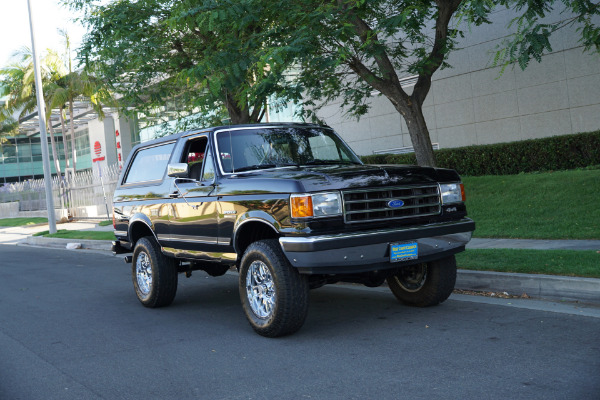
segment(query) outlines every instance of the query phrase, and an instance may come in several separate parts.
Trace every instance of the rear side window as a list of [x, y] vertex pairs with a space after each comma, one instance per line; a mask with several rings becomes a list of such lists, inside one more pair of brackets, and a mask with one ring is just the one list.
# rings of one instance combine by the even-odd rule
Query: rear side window
[[170, 143], [164, 145], [156, 146], [141, 150], [137, 152], [133, 160], [124, 183], [129, 184], [160, 180], [163, 178], [173, 148], [175, 143]]

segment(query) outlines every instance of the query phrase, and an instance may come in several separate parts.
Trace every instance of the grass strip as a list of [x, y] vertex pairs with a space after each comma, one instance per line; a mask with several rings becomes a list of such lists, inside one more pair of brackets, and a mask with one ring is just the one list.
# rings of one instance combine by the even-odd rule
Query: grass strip
[[98, 226], [108, 226], [113, 224], [112, 220], [106, 220], [99, 222]]
[[551, 250], [500, 249], [469, 249], [464, 252], [457, 254], [456, 257], [459, 268], [471, 270], [555, 275], [600, 278], [600, 253], [595, 251]]
[[0, 227], [13, 227], [20, 226], [33, 225], [42, 223], [46, 223], [48, 222], [47, 218], [39, 217], [23, 217], [19, 218], [6, 218], [0, 219]]
[[86, 240], [115, 240], [114, 232], [100, 231], [90, 231], [68, 230], [59, 230], [54, 234], [49, 234], [49, 231], [43, 231], [35, 234], [32, 236], [42, 236], [52, 238], [77, 239]]
[[467, 199], [466, 203], [469, 216], [475, 220], [477, 226], [474, 236], [479, 237], [549, 239], [600, 239], [600, 230], [597, 225], [600, 220], [600, 208], [597, 203], [600, 190], [600, 170], [570, 170], [553, 172], [498, 176], [464, 177]]

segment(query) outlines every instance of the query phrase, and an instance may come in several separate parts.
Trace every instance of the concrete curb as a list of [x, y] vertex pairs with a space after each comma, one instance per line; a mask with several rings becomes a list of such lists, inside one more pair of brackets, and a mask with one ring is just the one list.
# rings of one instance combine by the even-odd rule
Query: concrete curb
[[67, 243], [81, 243], [82, 249], [97, 250], [111, 251], [111, 241], [105, 240], [92, 240], [72, 239], [50, 238], [39, 236], [30, 236], [19, 243], [31, 245], [66, 249]]
[[459, 289], [480, 291], [506, 292], [512, 295], [521, 295], [525, 293], [532, 298], [536, 298], [566, 301], [576, 301], [585, 303], [600, 304], [600, 279], [562, 276], [510, 273], [503, 273], [484, 271], [459, 270], [455, 287]]
[[[525, 293], [532, 298], [565, 301], [572, 301], [600, 305], [600, 279], [559, 276], [530, 274], [506, 273], [483, 271], [458, 270], [455, 288], [465, 290], [499, 292], [506, 292], [512, 295], [521, 295]], [[106, 240], [85, 240], [50, 238], [38, 236], [30, 236], [19, 243], [24, 244], [65, 249], [68, 243], [80, 243], [83, 249], [109, 251], [111, 250], [111, 242]]]

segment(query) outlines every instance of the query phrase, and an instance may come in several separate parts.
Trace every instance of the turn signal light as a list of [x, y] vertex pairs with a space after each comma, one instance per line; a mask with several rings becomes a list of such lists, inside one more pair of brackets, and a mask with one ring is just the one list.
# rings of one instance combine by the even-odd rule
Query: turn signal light
[[462, 200], [464, 203], [466, 200], [466, 195], [464, 187], [464, 184], [461, 183], [460, 186], [460, 188]]
[[313, 211], [312, 196], [295, 196], [291, 198], [291, 212], [292, 218], [296, 218], [313, 217]]

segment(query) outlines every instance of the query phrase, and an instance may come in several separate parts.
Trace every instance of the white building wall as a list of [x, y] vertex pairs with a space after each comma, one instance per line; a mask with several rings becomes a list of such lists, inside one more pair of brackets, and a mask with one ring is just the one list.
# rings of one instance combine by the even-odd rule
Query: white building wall
[[[496, 47], [501, 41], [511, 17], [510, 11], [502, 10], [492, 14], [493, 24], [471, 28], [457, 50], [450, 54], [449, 63], [454, 67], [435, 72], [432, 87], [424, 105], [424, 113], [433, 142], [445, 148], [513, 141], [575, 133], [600, 129], [600, 55], [583, 53], [575, 27], [567, 27], [554, 34], [551, 41], [553, 52], [543, 57], [541, 64], [533, 60], [524, 72], [517, 66], [507, 68], [501, 76], [499, 67], [490, 67]], [[370, 112], [358, 121], [344, 116], [339, 102], [327, 105], [319, 113], [319, 117], [339, 132], [357, 153], [364, 155], [387, 149], [412, 146], [405, 123], [386, 97], [374, 97], [371, 102]], [[569, 16], [555, 11], [547, 20], [565, 19]]]
[[134, 122], [126, 117], [119, 115], [114, 121], [114, 127], [115, 129], [113, 133], [117, 155], [117, 162], [122, 169], [124, 163], [132, 148], [132, 134], [134, 131]]
[[[116, 114], [113, 116], [107, 116], [101, 120], [97, 118], [88, 122], [91, 157], [96, 170], [97, 163], [101, 163], [103, 168], [113, 165], [116, 163], [121, 167], [132, 149], [132, 134], [135, 128], [133, 121], [126, 118], [126, 117]], [[97, 155], [95, 152], [95, 142], [99, 142], [101, 146], [101, 154]], [[103, 161], [97, 159], [104, 157]]]
[[[97, 170], [98, 166], [105, 168], [116, 163], [117, 159], [116, 147], [114, 137], [114, 121], [112, 117], [107, 117], [101, 120], [97, 118], [88, 122], [88, 126], [90, 145], [90, 150], [93, 168], [95, 170]], [[95, 143], [100, 143], [100, 152], [96, 153]]]

